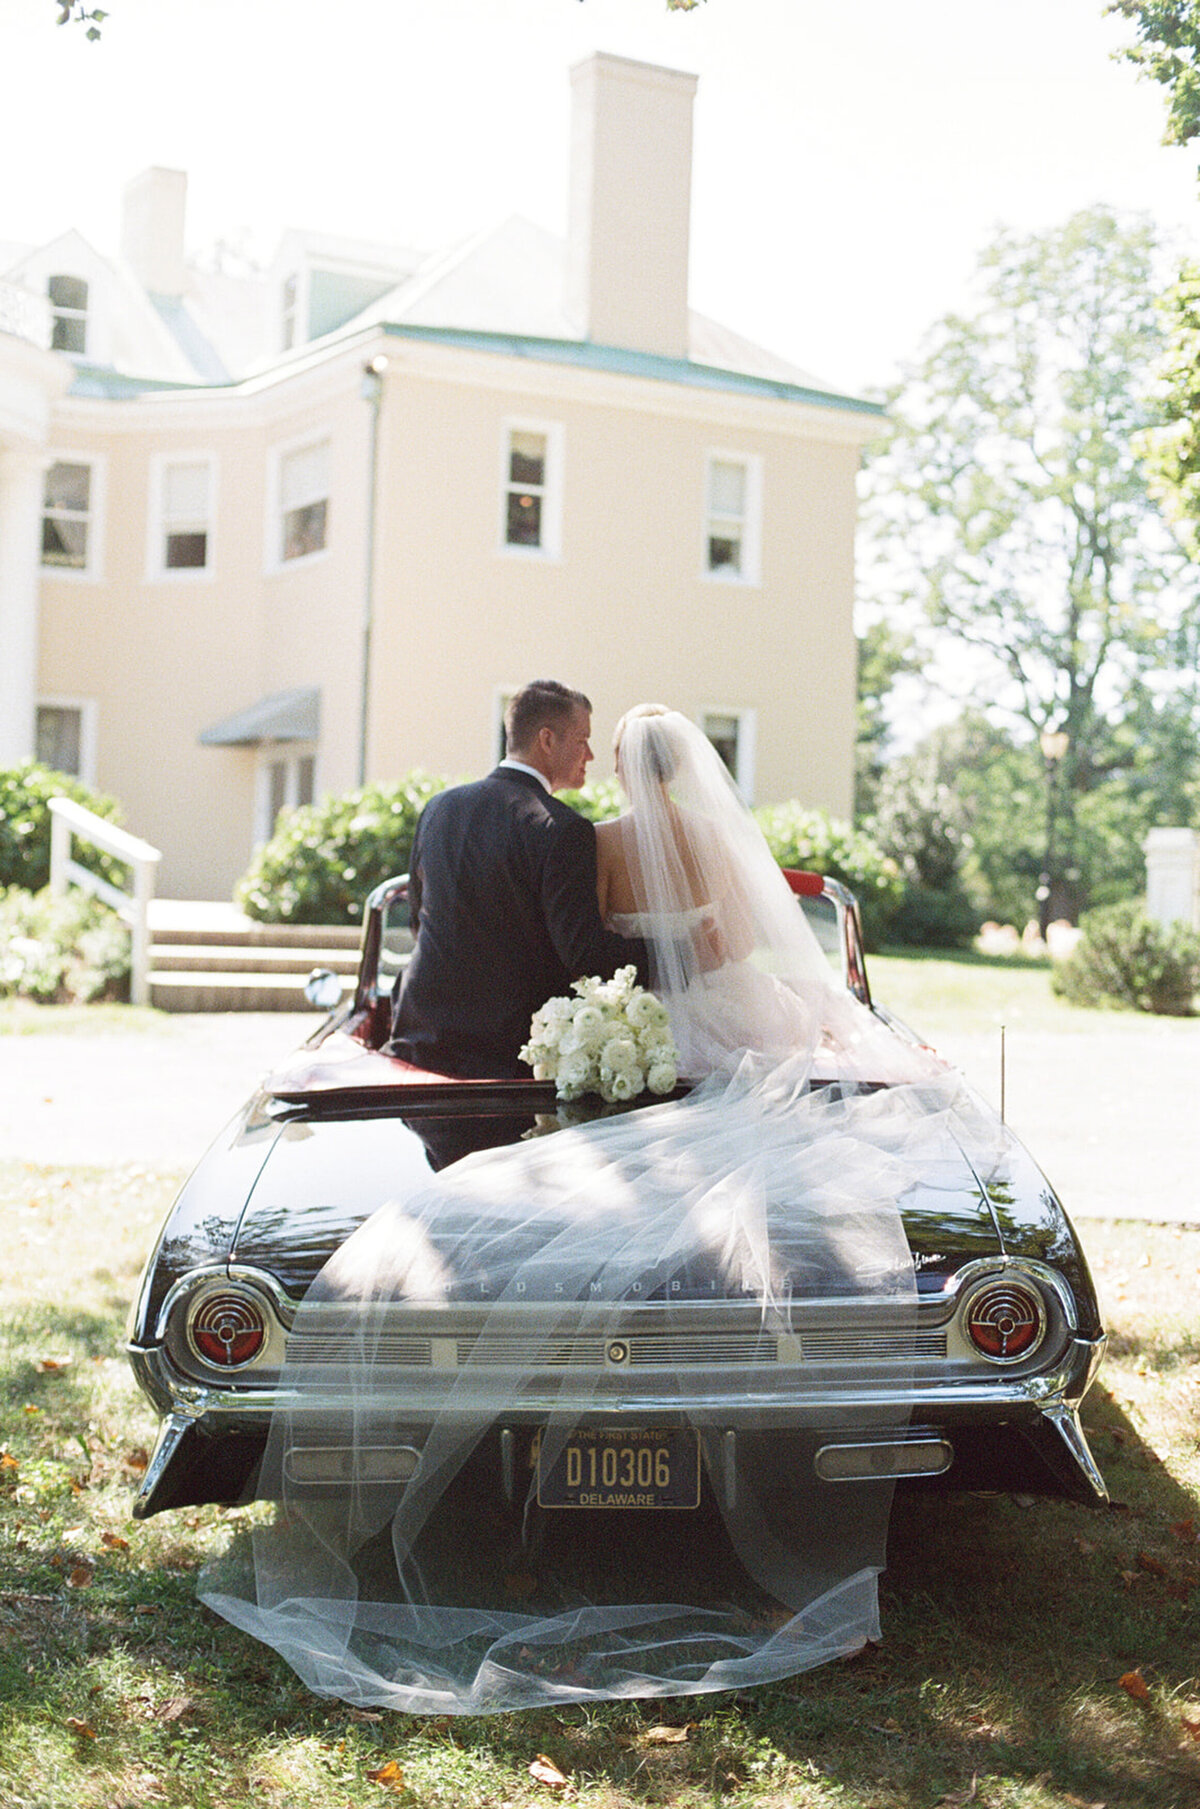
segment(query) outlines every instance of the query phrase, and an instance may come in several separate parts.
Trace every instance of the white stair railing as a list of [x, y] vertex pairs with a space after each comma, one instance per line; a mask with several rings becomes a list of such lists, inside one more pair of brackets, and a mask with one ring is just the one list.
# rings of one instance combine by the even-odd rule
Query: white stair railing
[[[149, 909], [162, 852], [66, 797], [54, 797], [48, 803], [52, 814], [50, 880], [51, 895], [63, 896], [70, 881], [109, 904], [129, 924], [131, 932], [131, 1001], [141, 1006], [149, 1002]], [[132, 869], [132, 892], [127, 894], [82, 866], [70, 856], [73, 836], [117, 857]]]

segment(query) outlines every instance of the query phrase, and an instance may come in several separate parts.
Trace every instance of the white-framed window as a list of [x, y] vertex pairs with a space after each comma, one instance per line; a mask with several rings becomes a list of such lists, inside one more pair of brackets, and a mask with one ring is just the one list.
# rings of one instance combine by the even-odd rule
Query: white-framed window
[[330, 500], [331, 444], [328, 436], [276, 449], [271, 466], [271, 515], [269, 563], [273, 570], [324, 551], [328, 544]]
[[85, 279], [64, 273], [51, 275], [48, 280], [48, 296], [52, 314], [51, 349], [82, 356], [87, 350], [87, 321], [89, 286]]
[[151, 577], [208, 574], [213, 570], [213, 528], [215, 485], [215, 461], [208, 455], [162, 457], [154, 461], [151, 471], [150, 544], [148, 550], [148, 572]]
[[97, 571], [101, 473], [96, 461], [81, 455], [69, 455], [51, 463], [45, 472], [40, 564], [57, 572], [95, 576]]
[[761, 461], [757, 456], [711, 451], [706, 460], [703, 570], [706, 576], [720, 581], [757, 584], [760, 576], [761, 510]]
[[712, 706], [701, 711], [700, 724], [707, 738], [721, 757], [746, 803], [753, 803], [754, 794], [756, 747], [756, 711], [752, 708]]
[[298, 275], [294, 273], [287, 276], [282, 283], [281, 296], [281, 350], [287, 351], [293, 348], [299, 341], [299, 298], [300, 280]]
[[55, 771], [74, 776], [90, 784], [95, 780], [96, 723], [97, 708], [95, 700], [65, 697], [44, 697], [36, 705], [35, 759]]
[[506, 553], [556, 559], [561, 553], [563, 427], [558, 423], [510, 420], [504, 423], [502, 442], [502, 483], [501, 546]]
[[316, 745], [311, 743], [294, 743], [284, 747], [277, 744], [264, 746], [260, 752], [257, 769], [256, 824], [256, 840], [261, 843], [271, 838], [280, 811], [313, 803], [315, 796], [316, 766]]

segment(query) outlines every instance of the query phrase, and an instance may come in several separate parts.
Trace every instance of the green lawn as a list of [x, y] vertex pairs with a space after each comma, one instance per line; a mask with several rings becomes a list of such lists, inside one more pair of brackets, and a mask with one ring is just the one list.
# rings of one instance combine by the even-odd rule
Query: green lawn
[[[1088, 1236], [1115, 1332], [1113, 1355], [1086, 1411], [1091, 1436], [1114, 1495], [1111, 1510], [968, 1496], [898, 1502], [883, 1593], [884, 1643], [855, 1659], [749, 1694], [604, 1705], [450, 1721], [365, 1713], [311, 1696], [280, 1661], [196, 1604], [196, 1567], [248, 1522], [245, 1511], [185, 1510], [136, 1526], [128, 1520], [129, 1490], [144, 1464], [153, 1426], [117, 1349], [140, 1259], [177, 1180], [139, 1170], [62, 1170], [0, 1164], [6, 1251], [0, 1301], [0, 1798], [6, 1809], [343, 1809], [364, 1804], [518, 1806], [560, 1799], [600, 1809], [732, 1804], [794, 1809], [894, 1809], [963, 1803], [986, 1809], [1193, 1809], [1200, 1800], [1200, 1379], [1196, 1302], [1200, 1232], [1094, 1224]], [[568, 1783], [549, 1787], [529, 1772], [541, 1753]]]

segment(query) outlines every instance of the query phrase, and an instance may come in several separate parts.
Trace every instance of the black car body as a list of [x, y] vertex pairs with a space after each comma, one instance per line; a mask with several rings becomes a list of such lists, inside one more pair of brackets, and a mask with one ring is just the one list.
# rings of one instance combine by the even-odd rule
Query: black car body
[[[1054, 1191], [1022, 1147], [1009, 1138], [1003, 1172], [989, 1171], [961, 1144], [953, 1168], [902, 1202], [917, 1291], [917, 1328], [892, 1324], [878, 1301], [809, 1299], [798, 1281], [784, 1331], [765, 1327], [759, 1302], [732, 1289], [699, 1251], [647, 1280], [637, 1299], [597, 1303], [594, 1339], [584, 1318], [561, 1347], [538, 1338], [539, 1300], [498, 1305], [506, 1275], [462, 1262], [462, 1225], [453, 1227], [460, 1268], [446, 1299], [436, 1305], [398, 1302], [388, 1334], [389, 1442], [374, 1455], [388, 1481], [417, 1473], [423, 1439], [456, 1380], [484, 1394], [493, 1375], [499, 1407], [481, 1458], [481, 1485], [518, 1504], [542, 1425], [578, 1389], [581, 1424], [619, 1441], [624, 1429], [665, 1438], [680, 1420], [678, 1391], [664, 1376], [687, 1371], [689, 1423], [699, 1427], [704, 1489], [736, 1490], [739, 1463], [761, 1462], [764, 1446], [824, 1483], [892, 1475], [910, 1486], [1029, 1491], [1103, 1502], [1106, 1490], [1077, 1418], [1105, 1345], [1093, 1283], [1075, 1233]], [[269, 1079], [209, 1149], [176, 1200], [148, 1262], [132, 1313], [127, 1348], [137, 1379], [161, 1417], [160, 1435], [133, 1508], [139, 1518], [185, 1504], [252, 1499], [295, 1308], [332, 1252], [396, 1190], [476, 1148], [512, 1141], [556, 1110], [551, 1087], [538, 1081], [466, 1081], [424, 1074], [379, 1053], [407, 941], [405, 881], [381, 885], [367, 902], [358, 986], [286, 1068]], [[870, 999], [856, 903], [843, 887], [810, 874], [790, 879], [847, 986], [902, 1040], [916, 1039]], [[337, 1488], [348, 1454], [327, 1446], [291, 1453], [293, 1475], [317, 1489]], [[532, 1349], [542, 1370], [526, 1375]]]

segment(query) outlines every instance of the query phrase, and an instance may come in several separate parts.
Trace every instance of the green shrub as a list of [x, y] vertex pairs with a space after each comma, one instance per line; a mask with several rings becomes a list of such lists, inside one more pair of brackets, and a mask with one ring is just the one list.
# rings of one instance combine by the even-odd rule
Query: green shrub
[[856, 894], [861, 908], [864, 936], [869, 947], [876, 947], [885, 939], [904, 894], [904, 883], [895, 861], [888, 857], [869, 836], [819, 810], [806, 808], [794, 800], [758, 809], [755, 814], [776, 860], [785, 868], [813, 870], [841, 881]]
[[0, 996], [24, 996], [43, 1003], [83, 1003], [128, 997], [130, 966], [130, 933], [119, 917], [104, 904], [75, 888], [56, 900], [46, 888], [36, 893], [14, 887], [0, 894]]
[[1081, 919], [1082, 936], [1069, 957], [1055, 964], [1052, 975], [1052, 989], [1070, 1003], [1086, 1007], [1113, 1006], [1172, 1016], [1191, 1016], [1200, 984], [1200, 935], [1178, 923], [1166, 929], [1149, 918], [1139, 902], [1130, 901], [1089, 911]]
[[[0, 770], [0, 889], [16, 886], [30, 892], [38, 892], [49, 883], [52, 816], [48, 806], [52, 797], [66, 796], [113, 823], [121, 823], [121, 812], [114, 799], [94, 792], [75, 778], [29, 760], [12, 767]], [[80, 841], [74, 845], [73, 856], [82, 866], [116, 884], [124, 884], [125, 870], [121, 863]]]
[[235, 889], [235, 900], [250, 917], [266, 922], [324, 925], [360, 922], [366, 895], [378, 882], [407, 870], [417, 819], [424, 804], [450, 781], [415, 771], [399, 782], [369, 786], [307, 806], [280, 812], [273, 837], [257, 851], [251, 865]]
[[970, 946], [979, 931], [982, 919], [960, 884], [954, 881], [944, 890], [909, 880], [901, 904], [889, 923], [888, 934], [891, 941], [901, 946], [950, 949]]
[[561, 799], [592, 822], [597, 823], [617, 817], [626, 806], [627, 801], [618, 781], [614, 776], [606, 779], [590, 780], [581, 788], [574, 790], [566, 790], [558, 794]]

